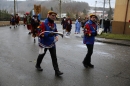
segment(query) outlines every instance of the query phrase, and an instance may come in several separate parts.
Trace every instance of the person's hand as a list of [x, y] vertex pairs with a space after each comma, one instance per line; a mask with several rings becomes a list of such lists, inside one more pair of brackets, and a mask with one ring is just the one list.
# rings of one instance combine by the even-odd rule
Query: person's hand
[[54, 33], [49, 33], [48, 36], [52, 37], [53, 35], [54, 37]]
[[44, 37], [43, 33], [41, 36], [42, 37]]
[[88, 35], [91, 36], [90, 32]]
[[58, 41], [58, 36], [55, 37], [56, 41]]

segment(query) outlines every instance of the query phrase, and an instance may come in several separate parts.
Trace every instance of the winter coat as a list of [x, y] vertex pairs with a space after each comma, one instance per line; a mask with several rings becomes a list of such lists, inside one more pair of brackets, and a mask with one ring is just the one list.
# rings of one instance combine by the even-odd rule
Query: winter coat
[[[57, 28], [55, 23], [51, 23], [48, 21], [48, 17], [46, 20], [45, 18], [45, 22], [42, 22], [40, 26], [39, 39], [39, 46], [43, 48], [50, 48], [55, 47], [55, 36], [57, 36], [57, 34], [51, 34], [51, 32], [57, 32]], [[45, 31], [51, 31], [49, 32], [43, 32]], [[44, 36], [41, 36], [42, 35]]]
[[94, 44], [95, 38], [95, 37], [97, 34], [97, 27], [96, 23], [90, 20], [87, 22], [86, 21], [84, 33], [83, 42], [85, 44]]

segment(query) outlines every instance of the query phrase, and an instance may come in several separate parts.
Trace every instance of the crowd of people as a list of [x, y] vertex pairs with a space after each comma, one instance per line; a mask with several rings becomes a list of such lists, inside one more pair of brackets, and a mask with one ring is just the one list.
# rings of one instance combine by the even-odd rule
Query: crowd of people
[[[32, 16], [28, 13], [24, 14], [23, 19], [24, 26], [27, 26], [27, 28], [29, 31], [28, 35], [29, 34], [30, 35], [32, 34], [33, 39], [34, 37], [34, 43], [36, 42], [35, 37], [38, 37], [39, 50], [39, 54], [37, 58], [37, 61], [35, 66], [38, 71], [42, 71], [41, 63], [47, 51], [48, 50], [49, 50], [52, 60], [52, 64], [55, 71], [55, 75], [59, 76], [63, 74], [64, 73], [59, 70], [58, 61], [57, 63], [56, 47], [55, 45], [58, 40], [58, 33], [56, 23], [54, 21], [56, 18], [57, 13], [53, 11], [49, 11], [47, 17], [44, 21], [45, 22], [40, 22], [38, 15], [34, 15], [31, 17]], [[99, 21], [96, 15], [92, 14], [93, 15], [88, 16], [83, 19], [80, 18], [82, 17], [78, 17], [75, 22], [75, 34], [80, 34], [80, 29], [82, 26], [83, 36], [83, 42], [86, 46], [87, 48], [87, 52], [85, 57], [82, 63], [85, 68], [89, 68], [87, 67], [93, 68], [94, 66], [91, 62], [91, 57], [93, 53], [94, 43], [95, 37], [97, 34], [97, 29], [101, 27], [101, 20]], [[63, 17], [61, 23], [63, 30], [63, 34], [67, 36], [69, 36], [71, 33], [72, 25], [72, 21], [70, 17]], [[11, 16], [10, 21], [10, 25], [14, 26], [14, 28], [18, 26], [20, 18], [19, 17], [17, 13], [15, 16]], [[107, 18], [107, 20], [104, 20], [104, 28], [105, 26], [104, 32], [110, 31], [110, 22]], [[11, 29], [11, 26], [10, 27]]]
[[20, 16], [19, 18], [18, 14], [13, 15], [15, 16], [11, 15], [10, 22], [10, 28], [13, 26], [15, 29], [18, 25], [19, 27]]

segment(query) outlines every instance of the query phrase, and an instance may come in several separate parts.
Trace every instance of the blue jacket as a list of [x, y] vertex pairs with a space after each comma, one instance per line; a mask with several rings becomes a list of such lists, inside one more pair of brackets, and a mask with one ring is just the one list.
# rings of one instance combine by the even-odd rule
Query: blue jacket
[[[57, 32], [57, 28], [55, 23], [53, 23], [54, 26], [52, 30], [51, 27], [50, 28], [48, 18], [44, 20], [46, 21], [44, 22], [42, 22], [40, 27], [41, 31], [40, 33], [43, 33], [44, 37], [39, 36], [39, 46], [43, 48], [51, 48], [55, 46], [55, 41], [56, 43], [55, 38], [56, 35], [57, 37], [57, 34], [54, 34], [50, 36], [50, 33], [53, 32]], [[48, 32], [43, 32], [45, 31], [50, 31]]]
[[80, 28], [81, 26], [81, 24], [77, 19], [75, 23], [75, 28]]
[[87, 22], [86, 21], [84, 33], [83, 42], [85, 44], [94, 44], [95, 38], [95, 37], [97, 34], [97, 27], [96, 23], [90, 20]]

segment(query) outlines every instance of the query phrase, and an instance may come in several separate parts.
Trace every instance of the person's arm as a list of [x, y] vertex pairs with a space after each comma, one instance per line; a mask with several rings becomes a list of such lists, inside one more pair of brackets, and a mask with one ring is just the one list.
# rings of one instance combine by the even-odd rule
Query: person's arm
[[85, 27], [85, 33], [84, 31], [85, 35], [91, 36], [91, 32], [89, 24], [86, 24]]
[[[57, 42], [58, 40], [58, 34], [55, 34], [55, 38]], [[55, 32], [58, 32], [57, 29], [56, 23], [55, 25], [56, 29], [55, 27]]]
[[44, 22], [42, 22], [39, 27], [40, 28], [40, 32], [37, 34], [41, 37], [44, 37], [45, 35], [44, 30], [45, 32], [45, 27]]

